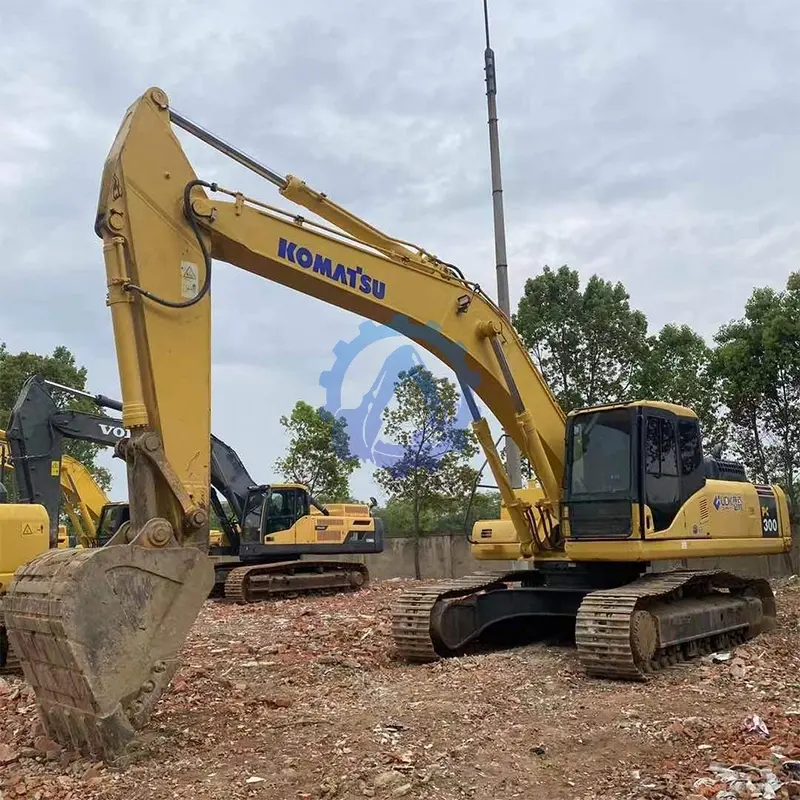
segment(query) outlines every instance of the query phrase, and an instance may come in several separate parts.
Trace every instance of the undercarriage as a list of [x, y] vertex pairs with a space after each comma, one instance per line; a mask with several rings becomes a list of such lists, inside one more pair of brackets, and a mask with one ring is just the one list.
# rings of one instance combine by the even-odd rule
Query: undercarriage
[[224, 581], [224, 599], [243, 604], [264, 601], [281, 595], [311, 591], [334, 591], [357, 590], [366, 586], [369, 581], [369, 574], [366, 566], [357, 562], [339, 561], [294, 560], [288, 561], [238, 566], [228, 571]]
[[530, 570], [478, 574], [459, 579], [440, 581], [404, 592], [392, 611], [392, 631], [397, 654], [407, 661], [424, 662], [462, 653], [469, 646], [479, 644], [500, 626], [510, 627], [531, 638], [546, 624], [558, 620], [573, 629], [580, 662], [590, 676], [642, 681], [654, 670], [744, 641], [776, 625], [775, 599], [767, 580], [743, 578], [721, 570], [695, 571], [686, 570], [641, 574], [645, 565], [609, 564], [561, 564]]

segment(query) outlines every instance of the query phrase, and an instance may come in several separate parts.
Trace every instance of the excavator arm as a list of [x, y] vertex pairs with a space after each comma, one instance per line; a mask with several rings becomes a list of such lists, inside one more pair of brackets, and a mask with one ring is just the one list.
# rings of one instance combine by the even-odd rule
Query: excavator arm
[[[456, 372], [475, 419], [475, 429], [496, 478], [523, 554], [547, 550], [557, 532], [565, 430], [564, 415], [512, 326], [499, 308], [455, 267], [418, 248], [384, 235], [292, 176], [279, 176], [169, 109], [166, 93], [153, 87], [128, 109], [104, 167], [95, 231], [102, 237], [110, 305], [123, 398], [123, 421], [130, 434], [116, 449], [127, 461], [131, 518], [126, 542], [79, 553], [49, 552], [19, 571], [9, 593], [6, 615], [8, 630], [51, 737], [108, 757], [122, 750], [146, 719], [177, 666], [177, 653], [211, 586], [214, 574], [207, 554], [210, 482], [210, 310], [213, 260], [219, 260], [394, 328], [436, 356]], [[171, 125], [187, 130], [277, 185], [282, 195], [315, 213], [337, 229], [306, 220], [197, 178]], [[542, 488], [534, 506], [514, 492], [472, 391], [487, 405], [533, 466]]]

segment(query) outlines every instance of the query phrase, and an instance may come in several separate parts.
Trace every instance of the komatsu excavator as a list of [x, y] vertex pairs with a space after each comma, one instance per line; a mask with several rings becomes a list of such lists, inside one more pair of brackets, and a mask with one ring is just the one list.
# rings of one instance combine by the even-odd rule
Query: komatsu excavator
[[[513, 619], [520, 627], [554, 615], [576, 619], [577, 655], [589, 674], [638, 680], [649, 670], [720, 644], [751, 637], [775, 624], [775, 601], [768, 583], [711, 570], [644, 574], [653, 561], [704, 556], [785, 553], [790, 546], [789, 507], [780, 487], [749, 484], [739, 466], [704, 458], [697, 416], [689, 409], [663, 402], [640, 401], [580, 410], [565, 416], [511, 324], [495, 304], [457, 268], [412, 245], [388, 237], [294, 177], [273, 172], [171, 109], [165, 91], [153, 87], [129, 107], [104, 166], [95, 230], [103, 241], [108, 293], [122, 387], [124, 424], [132, 433], [118, 447], [128, 466], [130, 521], [124, 540], [97, 550], [50, 551], [18, 571], [8, 595], [5, 621], [51, 738], [107, 758], [122, 750], [146, 720], [177, 667], [179, 650], [215, 578], [209, 551], [211, 290], [213, 258], [394, 328], [438, 357], [456, 372], [475, 420], [473, 427], [502, 494], [504, 518], [477, 523], [471, 536], [477, 559], [522, 559], [534, 568], [442, 582], [406, 593], [393, 611], [393, 636], [400, 656], [425, 661], [457, 650], [496, 622]], [[208, 143], [279, 188], [281, 194], [329, 223], [318, 224], [198, 178], [184, 153], [172, 124]], [[472, 391], [481, 398], [532, 465], [539, 483], [527, 489], [513, 489]]]

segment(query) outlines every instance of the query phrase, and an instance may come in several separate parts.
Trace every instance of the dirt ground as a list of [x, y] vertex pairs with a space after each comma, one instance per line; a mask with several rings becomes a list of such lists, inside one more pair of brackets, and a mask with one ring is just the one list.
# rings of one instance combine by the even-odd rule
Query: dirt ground
[[205, 606], [184, 649], [184, 664], [138, 741], [133, 764], [116, 770], [63, 752], [42, 736], [32, 696], [22, 680], [10, 678], [0, 684], [0, 790], [2, 798], [66, 798], [236, 800], [364, 798], [605, 798], [800, 797], [800, 732], [800, 581], [779, 587], [780, 628], [748, 643], [719, 664], [711, 658], [672, 667], [642, 685], [587, 679], [582, 675], [572, 645], [541, 643], [414, 667], [393, 661], [389, 629], [389, 605], [409, 581], [389, 581], [355, 594], [296, 598], [244, 608], [210, 600]]

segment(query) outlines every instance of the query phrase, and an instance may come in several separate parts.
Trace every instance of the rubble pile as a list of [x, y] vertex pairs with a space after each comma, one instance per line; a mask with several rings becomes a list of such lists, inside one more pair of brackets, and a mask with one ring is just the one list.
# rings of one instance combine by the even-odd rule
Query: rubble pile
[[800, 592], [791, 584], [779, 590], [780, 628], [732, 650], [669, 668], [644, 684], [589, 680], [582, 673], [570, 643], [547, 641], [498, 652], [479, 653], [426, 665], [409, 665], [393, 661], [389, 610], [396, 595], [413, 582], [389, 580], [353, 594], [307, 596], [242, 607], [211, 600], [205, 605], [184, 648], [182, 667], [134, 746], [128, 765], [112, 767], [66, 753], [43, 735], [30, 689], [17, 677], [0, 681], [0, 792], [4, 799], [58, 800], [196, 798], [200, 800], [378, 798], [431, 800], [548, 797], [677, 799], [800, 798]]

